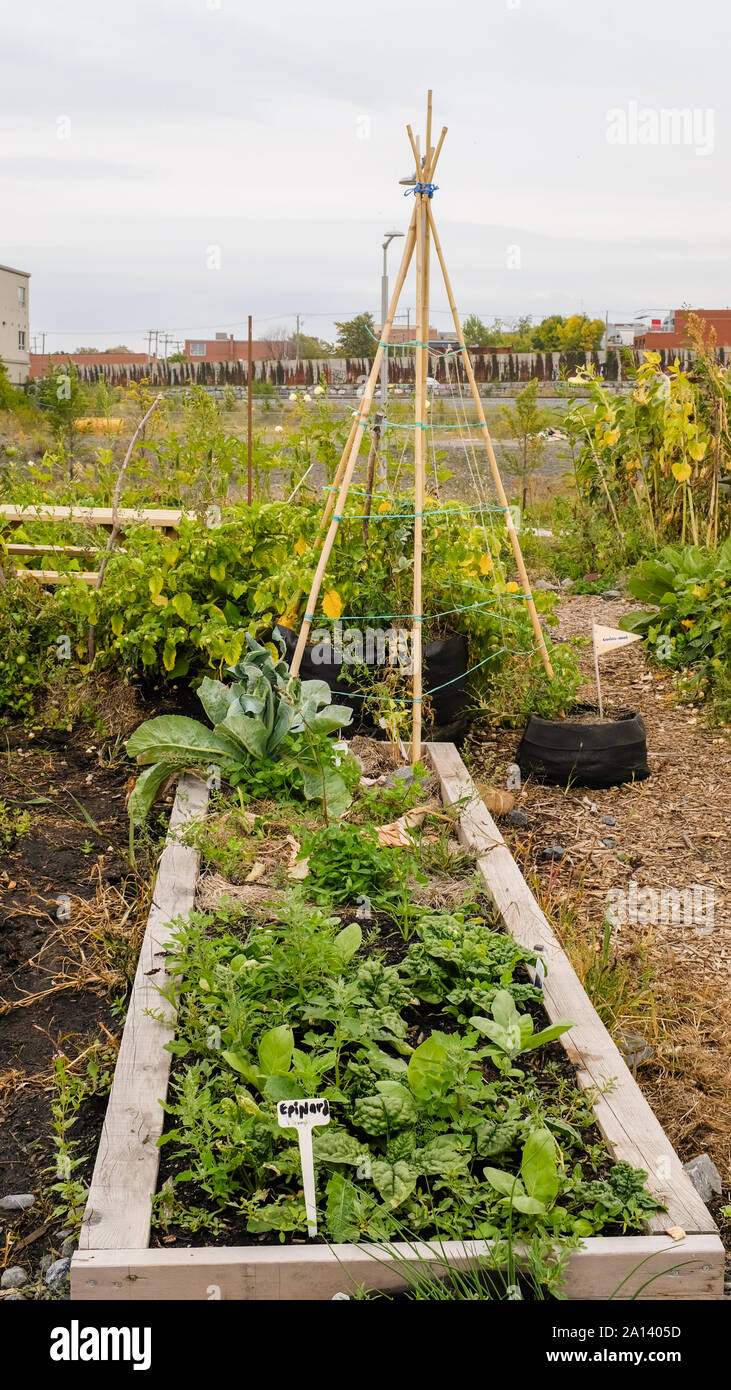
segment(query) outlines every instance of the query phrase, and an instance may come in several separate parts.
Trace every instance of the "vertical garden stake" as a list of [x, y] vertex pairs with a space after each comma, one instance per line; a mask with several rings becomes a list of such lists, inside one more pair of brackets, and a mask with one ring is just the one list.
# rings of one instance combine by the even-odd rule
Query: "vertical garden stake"
[[328, 1125], [330, 1120], [328, 1100], [302, 1099], [303, 1100], [280, 1101], [277, 1107], [278, 1125], [283, 1128], [296, 1128], [298, 1136], [308, 1230], [308, 1236], [313, 1237], [317, 1235], [317, 1223], [313, 1153], [312, 1148], [312, 1130], [314, 1126]]

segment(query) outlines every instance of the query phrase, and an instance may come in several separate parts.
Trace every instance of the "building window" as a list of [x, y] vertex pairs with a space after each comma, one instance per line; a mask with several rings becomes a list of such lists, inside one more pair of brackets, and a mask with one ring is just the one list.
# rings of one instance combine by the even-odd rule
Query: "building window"
[[24, 307], [26, 304], [26, 287], [21, 285], [22, 286], [18, 286], [18, 303], [20, 307]]
[[24, 330], [18, 330], [18, 349], [21, 351], [25, 351], [26, 345], [26, 334]]
[[190, 347], [190, 356], [206, 357], [206, 342], [191, 342]]

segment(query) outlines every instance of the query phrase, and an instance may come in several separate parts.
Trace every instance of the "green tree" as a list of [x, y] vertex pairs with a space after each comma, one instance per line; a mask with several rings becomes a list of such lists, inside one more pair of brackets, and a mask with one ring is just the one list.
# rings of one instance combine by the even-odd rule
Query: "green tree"
[[477, 314], [470, 314], [466, 319], [463, 325], [463, 331], [465, 342], [467, 346], [485, 347], [488, 346], [489, 331]]
[[69, 476], [73, 479], [73, 462], [72, 451], [74, 442], [76, 420], [86, 413], [89, 392], [80, 382], [76, 365], [70, 361], [55, 364], [51, 363], [51, 375], [41, 380], [38, 386], [38, 400], [50, 418], [53, 430], [58, 440], [69, 447]]
[[[305, 359], [320, 359], [330, 357], [333, 353], [333, 349], [332, 345], [317, 337], [300, 334], [299, 339], [299, 357]], [[365, 354], [352, 354], [355, 355], [367, 355]]]
[[560, 334], [566, 322], [565, 317], [557, 313], [547, 317], [533, 330], [532, 339], [534, 349], [540, 351], [558, 351], [563, 350]]
[[562, 352], [596, 350], [600, 347], [604, 333], [605, 327], [604, 321], [600, 319], [589, 320], [586, 315], [572, 315], [565, 322], [558, 335]]
[[376, 350], [378, 336], [374, 319], [372, 313], [364, 312], [349, 321], [334, 323], [338, 333], [336, 348], [340, 356], [351, 358], [374, 358]]
[[543, 442], [540, 437], [540, 431], [553, 419], [550, 411], [538, 405], [538, 382], [535, 378], [517, 395], [514, 407], [502, 407], [500, 414], [507, 436], [517, 441], [519, 446], [517, 452], [502, 449], [507, 470], [520, 476], [522, 489], [522, 509], [526, 508], [529, 475], [541, 465], [543, 454]]

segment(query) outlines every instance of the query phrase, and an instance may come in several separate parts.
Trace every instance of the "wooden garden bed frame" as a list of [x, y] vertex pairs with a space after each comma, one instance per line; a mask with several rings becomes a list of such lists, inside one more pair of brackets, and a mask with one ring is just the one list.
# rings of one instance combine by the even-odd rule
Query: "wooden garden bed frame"
[[[0, 504], [0, 521], [12, 527], [40, 521], [46, 523], [69, 522], [90, 527], [98, 527], [113, 532], [115, 528], [115, 509], [111, 507], [78, 507], [63, 505], [34, 505]], [[125, 526], [145, 524], [165, 535], [172, 535], [177, 532], [184, 517], [195, 515], [176, 509], [152, 509], [116, 508], [116, 522], [121, 536]], [[43, 587], [61, 585], [76, 579], [96, 587], [99, 580], [99, 571], [61, 571], [21, 567], [16, 568], [16, 576], [35, 580]], [[24, 544], [11, 543], [7, 545], [8, 555], [39, 556], [61, 555], [72, 558], [90, 558], [100, 547], [82, 547], [70, 545]], [[117, 545], [115, 553], [125, 553]]]
[[[305, 1245], [149, 1249], [152, 1196], [156, 1189], [160, 1153], [156, 1143], [162, 1131], [171, 1057], [163, 1046], [174, 1034], [174, 1011], [165, 1004], [165, 1022], [146, 1011], [162, 1009], [158, 987], [167, 980], [164, 959], [172, 919], [192, 910], [199, 867], [199, 854], [178, 842], [184, 823], [205, 817], [208, 793], [202, 781], [187, 774], [179, 784], [137, 971], [77, 1251], [71, 1265], [72, 1300], [325, 1300], [358, 1284], [397, 1290], [403, 1281], [381, 1246]], [[488, 892], [505, 927], [520, 944], [539, 951], [545, 963], [544, 1002], [549, 1019], [570, 1018], [575, 1025], [560, 1039], [577, 1071], [578, 1085], [602, 1090], [594, 1106], [596, 1121], [615, 1157], [647, 1170], [649, 1187], [668, 1209], [650, 1219], [644, 1235], [592, 1237], [570, 1256], [564, 1291], [569, 1299], [710, 1300], [723, 1296], [724, 1250], [712, 1218], [689, 1179], [664, 1132], [596, 1012], [479, 795], [454, 744], [426, 744], [445, 804], [460, 803], [459, 839], [474, 852]], [[423, 1258], [465, 1266], [490, 1248], [487, 1242], [452, 1241], [418, 1246]], [[415, 1247], [395, 1242], [392, 1248], [401, 1259], [413, 1256]]]

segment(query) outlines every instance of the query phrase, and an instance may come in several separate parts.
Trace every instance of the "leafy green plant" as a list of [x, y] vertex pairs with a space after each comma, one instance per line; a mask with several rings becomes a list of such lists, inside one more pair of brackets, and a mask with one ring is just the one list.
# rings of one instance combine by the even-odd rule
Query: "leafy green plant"
[[629, 578], [629, 587], [634, 597], [656, 606], [656, 612], [641, 611], [623, 616], [619, 625], [625, 630], [640, 633], [646, 637], [650, 651], [673, 667], [696, 667], [710, 680], [727, 672], [731, 656], [731, 537], [715, 551], [692, 546], [684, 548], [665, 547], [653, 558], [645, 560]]
[[420, 872], [416, 858], [405, 849], [379, 846], [376, 830], [370, 825], [359, 826], [342, 823], [323, 827], [307, 833], [302, 840], [299, 857], [308, 860], [309, 893], [317, 903], [340, 904], [354, 903], [359, 896], [367, 895], [375, 906], [386, 908], [399, 900], [403, 889], [407, 889], [410, 878], [427, 881]]
[[[276, 1120], [277, 1101], [315, 1094], [329, 1101], [332, 1122], [312, 1139], [322, 1229], [332, 1241], [389, 1240], [404, 1229], [413, 1237], [504, 1239], [514, 1231], [541, 1238], [572, 1240], [615, 1219], [589, 1184], [606, 1180], [606, 1150], [581, 1136], [594, 1117], [585, 1100], [561, 1079], [551, 1094], [543, 1083], [496, 1071], [476, 1029], [461, 1025], [411, 1042], [410, 1024], [431, 946], [444, 943], [444, 973], [430, 975], [431, 1013], [446, 1006], [456, 984], [465, 992], [535, 991], [512, 977], [522, 952], [505, 938], [505, 950], [476, 951], [478, 935], [498, 937], [465, 913], [465, 921], [436, 913], [436, 923], [419, 922], [398, 966], [364, 943], [359, 922], [346, 924], [305, 902], [305, 884], [271, 920], [232, 930], [232, 917], [194, 916], [175, 931], [170, 995], [179, 1001], [179, 1034], [169, 1047], [175, 1058], [164, 1143], [173, 1155], [164, 1219], [168, 1228], [184, 1225], [186, 1211], [201, 1223], [204, 1200], [212, 1222], [244, 1223], [248, 1232], [283, 1238], [306, 1230], [297, 1145]], [[496, 1186], [482, 1175], [486, 1159], [499, 1164]], [[635, 1190], [653, 1204], [640, 1176]], [[479, 983], [471, 979], [473, 960], [483, 972]], [[567, 1166], [571, 1153], [586, 1166]]]
[[44, 689], [52, 672], [59, 667], [57, 637], [69, 631], [69, 627], [55, 599], [42, 594], [36, 584], [10, 575], [3, 569], [2, 544], [0, 539], [0, 713], [23, 716], [34, 713], [39, 693]]
[[217, 765], [233, 786], [245, 781], [251, 761], [265, 763], [290, 756], [285, 743], [289, 735], [301, 734], [303, 746], [298, 748], [296, 763], [306, 798], [321, 798], [325, 815], [341, 816], [351, 801], [346, 782], [337, 767], [329, 736], [351, 720], [351, 710], [330, 704], [330, 689], [324, 681], [301, 681], [291, 677], [285, 661], [273, 659], [271, 651], [248, 637], [248, 658], [228, 670], [233, 678], [231, 686], [205, 677], [197, 692], [213, 728], [183, 716], [159, 716], [140, 725], [127, 743], [127, 752], [147, 767], [138, 779], [128, 804], [131, 827], [143, 823], [161, 786], [176, 769]]
[[474, 1015], [470, 1020], [471, 1025], [490, 1039], [493, 1046], [486, 1050], [499, 1070], [512, 1071], [512, 1063], [519, 1056], [559, 1037], [573, 1026], [570, 1021], [560, 1021], [535, 1034], [532, 1016], [526, 1013], [519, 1013], [512, 995], [507, 990], [501, 990], [495, 996], [492, 1006], [492, 1019]]

